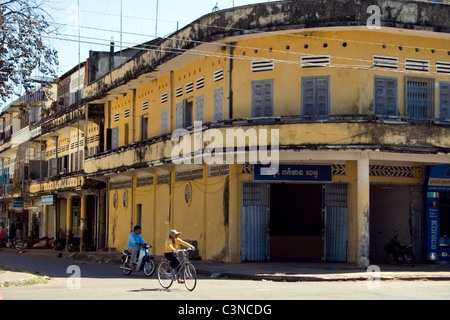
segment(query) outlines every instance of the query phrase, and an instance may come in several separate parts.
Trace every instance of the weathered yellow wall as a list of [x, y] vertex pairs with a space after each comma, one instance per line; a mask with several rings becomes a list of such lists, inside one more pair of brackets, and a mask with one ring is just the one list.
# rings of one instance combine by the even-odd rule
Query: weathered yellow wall
[[[439, 39], [426, 38], [422, 36], [402, 35], [386, 32], [390, 28], [384, 28], [380, 31], [369, 30], [349, 31], [343, 28], [339, 31], [334, 29], [330, 31], [310, 31], [238, 41], [236, 45], [233, 72], [246, 73], [246, 75], [233, 78], [233, 114], [235, 118], [251, 116], [251, 81], [270, 79], [275, 79], [274, 86], [275, 101], [274, 110], [274, 115], [301, 115], [301, 78], [311, 76], [330, 76], [330, 105], [332, 114], [354, 114], [373, 113], [373, 76], [398, 77], [398, 99], [399, 115], [405, 115], [404, 82], [405, 58], [431, 60], [431, 74], [436, 79], [436, 83], [440, 81], [448, 81], [448, 76], [443, 73], [435, 73], [434, 61], [449, 61], [448, 54], [448, 42], [444, 42]], [[300, 63], [301, 57], [308, 55], [331, 55], [331, 68], [301, 68]], [[399, 57], [399, 68], [395, 70], [372, 67], [373, 55]], [[251, 73], [251, 59], [252, 59], [275, 59], [275, 71]], [[430, 73], [418, 72], [417, 77], [429, 77]], [[438, 115], [438, 99], [435, 99], [435, 114]], [[436, 96], [439, 91], [436, 86]]]
[[[126, 249], [128, 237], [133, 227], [131, 204], [131, 198], [132, 194], [130, 189], [118, 189], [114, 190], [109, 190], [109, 223], [108, 227], [109, 235], [108, 239], [109, 241], [108, 246], [120, 250]], [[128, 197], [128, 206], [124, 208], [123, 199], [123, 195], [125, 191], [127, 191]], [[114, 195], [117, 191], [117, 207], [114, 207]]]
[[[156, 79], [150, 79], [135, 90], [118, 97], [111, 102], [111, 127], [120, 126], [119, 145], [124, 145], [124, 126], [128, 122], [132, 140], [139, 141], [140, 116], [149, 117], [149, 138], [161, 135], [161, 111], [168, 110], [168, 132], [176, 128], [176, 105], [186, 99], [193, 102], [193, 120], [196, 120], [196, 97], [204, 95], [204, 122], [212, 121], [214, 117], [214, 90], [223, 87], [223, 119], [228, 119], [228, 54], [234, 54], [232, 64], [233, 118], [251, 118], [252, 107], [251, 81], [274, 79], [274, 115], [301, 115], [301, 77], [316, 76], [330, 76], [330, 110], [332, 114], [373, 114], [373, 77], [378, 76], [398, 78], [398, 101], [399, 115], [405, 115], [404, 98], [404, 58], [429, 59], [433, 61], [448, 61], [448, 42], [408, 34], [390, 33], [388, 27], [378, 31], [363, 29], [356, 31], [334, 28], [333, 30], [317, 31], [313, 30], [237, 41], [232, 49], [219, 47], [207, 56], [198, 55], [198, 59], [183, 67], [163, 73]], [[151, 251], [162, 256], [164, 243], [170, 229], [174, 228], [183, 232], [182, 238], [198, 241], [199, 255], [204, 259], [240, 261], [241, 207], [242, 182], [252, 180], [252, 175], [241, 173], [241, 165], [230, 165], [230, 176], [207, 178], [207, 167], [204, 167], [204, 179], [175, 182], [173, 170], [171, 184], [157, 184], [157, 175], [165, 172], [155, 167], [153, 186], [135, 188], [133, 208], [114, 209], [110, 202], [110, 246], [121, 248], [125, 247], [137, 203], [143, 203], [143, 235], [154, 247]], [[431, 131], [420, 126], [409, 125], [407, 130], [397, 125], [374, 123], [301, 123], [303, 124], [266, 125], [258, 127], [265, 129], [280, 129], [280, 145], [306, 145], [311, 144], [342, 145], [368, 144], [407, 145], [413, 140], [415, 145], [428, 145], [449, 146], [445, 130], [434, 127]], [[102, 158], [88, 160], [84, 165], [87, 173], [134, 165], [137, 161], [148, 162], [169, 158], [174, 147], [178, 142], [168, 140], [140, 147], [138, 160], [136, 150], [112, 153]], [[346, 176], [333, 176], [333, 183], [349, 183], [348, 261], [357, 260], [357, 167], [355, 162], [346, 161]], [[301, 68], [300, 63], [301, 57], [308, 54], [319, 55], [331, 55], [331, 67], [317, 68]], [[399, 57], [399, 70], [393, 70], [371, 67], [374, 55]], [[251, 59], [275, 59], [275, 70], [266, 72], [251, 72]], [[371, 177], [371, 183], [421, 184], [421, 177], [408, 178]], [[213, 82], [214, 72], [224, 69], [224, 80]], [[188, 204], [185, 200], [185, 186], [190, 183], [192, 199]], [[447, 75], [430, 72], [437, 82], [449, 80]], [[205, 77], [205, 88], [196, 89], [196, 80]], [[193, 92], [185, 93], [185, 85], [192, 82], [194, 86]], [[175, 89], [183, 86], [183, 95], [175, 97]], [[168, 101], [161, 104], [161, 96], [164, 92], [168, 94]], [[123, 118], [124, 108], [130, 108], [130, 117]], [[114, 122], [115, 112], [120, 112], [120, 121]], [[148, 110], [142, 110], [142, 103], [148, 101]], [[421, 47], [416, 50], [415, 43], [421, 43]], [[437, 115], [439, 101], [435, 98]], [[422, 77], [430, 75], [423, 73], [417, 73]], [[224, 129], [219, 129], [226, 138]]]

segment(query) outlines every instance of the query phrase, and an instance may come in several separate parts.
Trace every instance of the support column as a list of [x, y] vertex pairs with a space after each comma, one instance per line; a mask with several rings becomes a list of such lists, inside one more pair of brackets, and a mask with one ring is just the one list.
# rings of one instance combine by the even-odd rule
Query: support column
[[357, 264], [359, 267], [366, 268], [369, 266], [369, 236], [370, 198], [369, 164], [369, 159], [368, 152], [361, 152], [358, 160], [357, 161], [357, 247]]
[[86, 247], [87, 229], [87, 205], [86, 196], [81, 196], [80, 201], [81, 199], [80, 218], [80, 251], [86, 251]]
[[72, 234], [73, 216], [73, 201], [71, 197], [69, 197], [67, 198], [66, 209], [66, 249], [67, 247], [68, 240], [72, 238]]
[[241, 185], [241, 179], [242, 165], [238, 164], [230, 164], [229, 183], [229, 206], [228, 231], [229, 243], [230, 241], [229, 250], [229, 261], [235, 263], [241, 262], [241, 244], [242, 238], [241, 231], [242, 211], [241, 194], [242, 192], [240, 187]]
[[48, 222], [49, 210], [49, 206], [47, 205], [43, 205], [43, 210], [42, 214], [43, 216], [42, 222], [43, 220], [43, 237], [48, 237]]

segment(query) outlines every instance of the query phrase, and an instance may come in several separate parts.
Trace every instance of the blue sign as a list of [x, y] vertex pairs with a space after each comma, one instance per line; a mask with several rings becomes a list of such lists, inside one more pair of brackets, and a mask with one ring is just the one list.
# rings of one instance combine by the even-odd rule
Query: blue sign
[[427, 168], [427, 191], [432, 192], [450, 192], [450, 165], [446, 164], [433, 166]]
[[13, 200], [12, 205], [13, 203], [13, 208], [23, 208], [23, 201], [21, 200]]
[[44, 196], [41, 196], [41, 204], [44, 205], [53, 205], [54, 203], [54, 196], [52, 195], [48, 195]]
[[331, 165], [279, 165], [277, 173], [272, 175], [261, 175], [261, 168], [268, 168], [272, 165], [268, 165], [254, 164], [254, 181], [294, 181], [317, 182], [332, 182], [332, 170]]
[[427, 235], [426, 240], [427, 260], [438, 260], [439, 252], [439, 243], [440, 229], [439, 222], [440, 218], [439, 211], [439, 194], [432, 192], [427, 192], [426, 205], [426, 229]]

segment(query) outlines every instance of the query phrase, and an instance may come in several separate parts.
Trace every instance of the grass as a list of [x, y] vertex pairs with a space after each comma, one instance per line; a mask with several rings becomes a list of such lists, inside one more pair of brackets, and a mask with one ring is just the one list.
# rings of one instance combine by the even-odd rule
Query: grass
[[18, 270], [12, 268], [1, 266], [0, 267], [0, 274], [4, 273], [7, 271], [24, 273], [22, 274], [26, 275], [30, 275], [34, 276], [30, 279], [18, 280], [8, 280], [0, 281], [0, 287], [22, 286], [32, 285], [47, 284], [49, 278], [46, 276], [35, 275], [27, 272], [18, 271]]

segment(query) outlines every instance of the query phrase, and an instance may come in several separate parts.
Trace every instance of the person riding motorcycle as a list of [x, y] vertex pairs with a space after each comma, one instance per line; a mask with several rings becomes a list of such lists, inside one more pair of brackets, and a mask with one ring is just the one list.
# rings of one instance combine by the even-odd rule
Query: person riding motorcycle
[[130, 234], [128, 238], [127, 249], [132, 253], [131, 258], [131, 262], [130, 260], [129, 267], [133, 270], [135, 270], [135, 266], [137, 265], [138, 260], [138, 255], [141, 243], [146, 243], [144, 239], [141, 234], [141, 227], [138, 225], [136, 225], [133, 230]]

